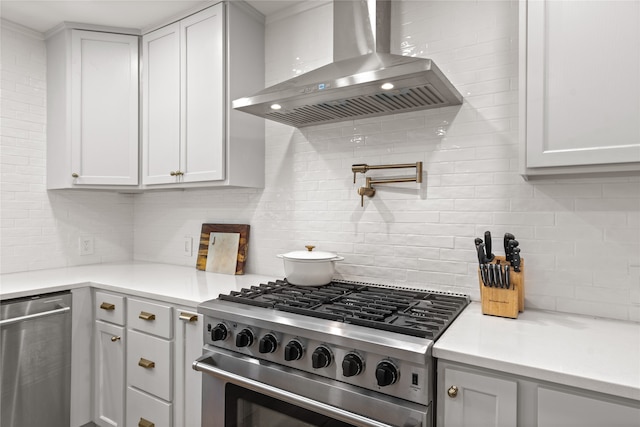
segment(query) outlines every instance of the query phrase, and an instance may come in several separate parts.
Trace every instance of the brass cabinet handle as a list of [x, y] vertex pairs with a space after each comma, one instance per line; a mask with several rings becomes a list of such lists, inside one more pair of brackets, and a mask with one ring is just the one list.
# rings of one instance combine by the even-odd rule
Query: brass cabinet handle
[[142, 311], [141, 311], [138, 318], [149, 321], [155, 320], [155, 314], [150, 313]]
[[79, 174], [77, 173], [72, 173], [72, 178], [79, 178]]
[[198, 318], [197, 314], [193, 314], [189, 313], [181, 312], [179, 316], [179, 319], [185, 321], [191, 322], [195, 322], [199, 319]]
[[449, 397], [453, 398], [457, 397], [458, 391], [458, 387], [454, 385], [453, 385], [448, 389], [447, 393]]
[[170, 171], [170, 176], [180, 176], [184, 175], [184, 172], [177, 170], [179, 171]]
[[155, 366], [155, 362], [148, 360], [144, 358], [140, 358], [138, 365], [144, 368], [149, 369], [154, 368]]
[[152, 422], [141, 417], [139, 423], [138, 422], [138, 427], [155, 427], [155, 424]]
[[115, 342], [121, 340], [121, 337], [119, 336], [112, 336], [111, 339], [112, 342]]
[[178, 174], [174, 171], [170, 171], [170, 176], [175, 176]]
[[113, 310], [115, 309], [115, 305], [111, 303], [106, 302], [102, 302], [100, 306], [100, 308], [108, 311]]

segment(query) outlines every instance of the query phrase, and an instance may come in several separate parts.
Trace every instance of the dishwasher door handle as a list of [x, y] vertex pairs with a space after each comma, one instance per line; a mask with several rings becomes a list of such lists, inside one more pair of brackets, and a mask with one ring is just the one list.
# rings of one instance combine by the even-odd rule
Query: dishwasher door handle
[[24, 321], [58, 314], [62, 314], [70, 311], [72, 309], [69, 307], [62, 307], [57, 309], [56, 309], [39, 313], [11, 318], [0, 321], [0, 326], [5, 326]]

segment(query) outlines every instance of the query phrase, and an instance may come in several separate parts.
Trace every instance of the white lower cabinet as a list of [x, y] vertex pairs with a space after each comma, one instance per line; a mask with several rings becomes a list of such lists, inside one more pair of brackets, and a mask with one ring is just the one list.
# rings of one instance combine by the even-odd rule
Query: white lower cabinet
[[[168, 305], [153, 301], [144, 300], [136, 298], [129, 298], [127, 308], [127, 328], [128, 345], [127, 354], [127, 426], [137, 427], [173, 426], [171, 410], [173, 395], [173, 343], [171, 339], [173, 335], [173, 309]], [[160, 408], [164, 410], [154, 411]]]
[[97, 291], [94, 298], [95, 316], [94, 422], [101, 427], [196, 427], [201, 425], [201, 377], [190, 368], [194, 360], [201, 355], [203, 342], [202, 316], [197, 314], [195, 308], [175, 307], [168, 303]]
[[538, 387], [537, 404], [538, 427], [597, 427], [606, 426], [613, 427], [640, 426], [640, 407], [631, 407], [614, 402], [543, 387]]
[[436, 401], [436, 423], [437, 427], [492, 426], [553, 427], [593, 427], [610, 426], [627, 427], [640, 425], [640, 402], [596, 392], [478, 367], [438, 359]]
[[443, 411], [439, 416], [442, 426], [474, 426], [511, 427], [516, 425], [517, 419], [517, 381], [492, 377], [475, 373], [445, 365], [442, 369], [442, 381], [438, 383], [443, 387], [442, 399], [443, 403], [442, 407]]
[[125, 381], [124, 360], [125, 352], [124, 327], [97, 320], [95, 320], [95, 357], [94, 380], [94, 422], [100, 427], [120, 427], [124, 425], [124, 393]]
[[203, 316], [199, 314], [192, 308], [176, 308], [174, 312], [175, 326], [175, 360], [174, 401], [175, 405], [174, 418], [174, 426], [201, 426], [202, 374], [192, 369], [192, 362], [202, 355], [203, 339]]

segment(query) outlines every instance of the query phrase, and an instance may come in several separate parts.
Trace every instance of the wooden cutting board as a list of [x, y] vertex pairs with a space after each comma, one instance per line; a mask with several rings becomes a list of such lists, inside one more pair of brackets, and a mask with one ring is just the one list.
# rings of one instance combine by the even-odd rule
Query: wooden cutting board
[[247, 259], [249, 234], [250, 226], [246, 224], [202, 224], [196, 267], [198, 270], [209, 271], [220, 273], [241, 275], [244, 274], [244, 267]]

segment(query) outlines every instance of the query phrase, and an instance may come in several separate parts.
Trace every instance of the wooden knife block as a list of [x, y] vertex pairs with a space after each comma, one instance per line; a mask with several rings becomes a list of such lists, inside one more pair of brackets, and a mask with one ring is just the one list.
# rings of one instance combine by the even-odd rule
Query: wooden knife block
[[[482, 307], [482, 314], [511, 318], [518, 318], [518, 313], [524, 311], [524, 260], [521, 257], [520, 272], [510, 271], [510, 289], [485, 286], [483, 285], [480, 269], [478, 267], [478, 277], [479, 281]], [[495, 264], [498, 259], [501, 264], [507, 265], [506, 261], [504, 256], [496, 256], [491, 264]]]

